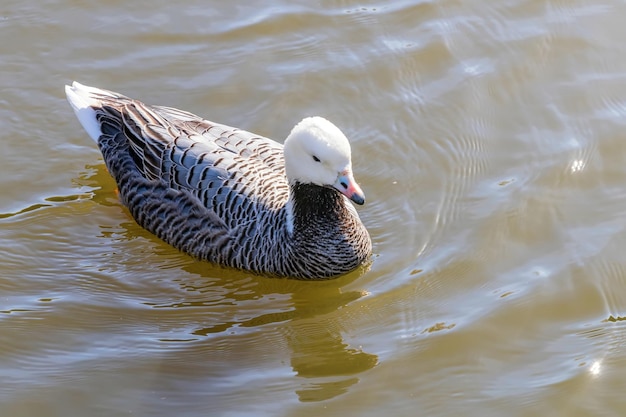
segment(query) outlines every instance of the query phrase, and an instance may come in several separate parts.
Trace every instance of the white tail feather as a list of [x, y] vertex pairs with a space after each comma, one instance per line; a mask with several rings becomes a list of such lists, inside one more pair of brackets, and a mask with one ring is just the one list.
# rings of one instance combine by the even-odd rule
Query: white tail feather
[[98, 140], [102, 133], [100, 126], [96, 118], [96, 113], [93, 107], [99, 105], [98, 101], [90, 96], [90, 92], [95, 92], [100, 90], [82, 85], [77, 82], [73, 82], [72, 86], [65, 85], [65, 90], [67, 98], [77, 117], [82, 126], [93, 140], [97, 143]]

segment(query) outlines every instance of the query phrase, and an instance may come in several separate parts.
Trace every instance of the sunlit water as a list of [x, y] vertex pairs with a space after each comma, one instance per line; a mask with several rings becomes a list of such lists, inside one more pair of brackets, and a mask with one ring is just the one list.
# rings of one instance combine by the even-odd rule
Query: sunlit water
[[[615, 416], [625, 414], [626, 312], [626, 4], [613, 1], [421, 1], [371, 2], [340, 1], [200, 2], [9, 1], [0, 6], [0, 126], [0, 251], [0, 416], [318, 416], [322, 415], [395, 416]], [[96, 147], [80, 127], [64, 98], [63, 85], [73, 80], [117, 91], [152, 103], [172, 106], [281, 140], [304, 115], [325, 115], [344, 130], [352, 142], [355, 176], [366, 192], [367, 202], [359, 211], [372, 236], [375, 254], [370, 265], [331, 282], [307, 282], [262, 278], [193, 261], [137, 226], [121, 204]]]

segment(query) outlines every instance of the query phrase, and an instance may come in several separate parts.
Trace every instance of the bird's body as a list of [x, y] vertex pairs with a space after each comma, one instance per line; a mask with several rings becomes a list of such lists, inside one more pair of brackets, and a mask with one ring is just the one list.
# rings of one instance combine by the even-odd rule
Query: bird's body
[[190, 113], [168, 107], [150, 106], [116, 93], [75, 83], [65, 88], [68, 99], [85, 130], [98, 143], [108, 169], [117, 182], [122, 200], [140, 225], [177, 248], [195, 257], [218, 264], [263, 274], [308, 279], [328, 278], [353, 270], [366, 260], [371, 252], [371, 239], [348, 198], [359, 204], [363, 203], [362, 192], [352, 177], [349, 144], [339, 129], [323, 118], [307, 118], [295, 127], [283, 145], [269, 139], [238, 129], [204, 120]]

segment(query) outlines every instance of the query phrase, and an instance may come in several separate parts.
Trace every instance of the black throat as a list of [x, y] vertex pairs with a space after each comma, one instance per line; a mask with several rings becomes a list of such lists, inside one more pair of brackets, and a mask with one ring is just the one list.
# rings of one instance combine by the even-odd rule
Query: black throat
[[307, 183], [301, 183], [297, 182], [291, 186], [292, 195], [294, 206], [294, 218], [296, 229], [299, 226], [306, 226], [307, 224], [320, 222], [331, 223], [341, 222], [345, 212], [345, 207], [343, 197], [338, 191], [333, 188]]

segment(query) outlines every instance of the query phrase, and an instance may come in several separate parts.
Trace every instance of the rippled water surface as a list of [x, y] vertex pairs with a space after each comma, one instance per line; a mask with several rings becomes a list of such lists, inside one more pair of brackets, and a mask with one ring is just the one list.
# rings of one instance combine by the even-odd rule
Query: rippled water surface
[[[626, 230], [626, 3], [613, 1], [329, 1], [203, 2], [42, 0], [38, 2], [7, 0], [0, 7], [0, 253], [0, 416], [384, 416], [614, 416], [626, 414]], [[332, 119], [352, 141], [354, 171], [368, 198], [360, 213], [372, 236], [375, 253], [370, 266], [330, 282], [307, 282], [262, 278], [193, 261], [137, 226], [121, 203], [96, 147], [81, 128], [64, 98], [63, 85], [73, 80], [118, 91], [151, 103], [176, 107], [281, 140], [303, 116], [320, 115]]]

